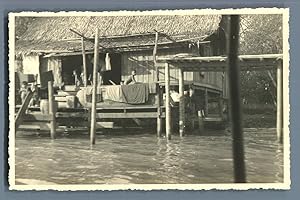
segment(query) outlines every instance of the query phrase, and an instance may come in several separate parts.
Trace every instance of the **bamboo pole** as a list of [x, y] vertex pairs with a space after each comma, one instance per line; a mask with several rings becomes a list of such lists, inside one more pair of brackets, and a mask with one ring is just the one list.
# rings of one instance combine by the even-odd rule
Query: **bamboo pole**
[[279, 143], [283, 143], [283, 79], [282, 66], [282, 62], [279, 62], [277, 68], [277, 119], [276, 123], [277, 131], [277, 139]]
[[230, 31], [228, 41], [228, 66], [229, 88], [229, 95], [231, 104], [230, 109], [232, 120], [232, 126], [233, 148], [234, 172], [234, 178], [236, 183], [242, 183], [246, 182], [246, 174], [244, 156], [243, 135], [242, 124], [242, 120], [240, 94], [240, 71], [238, 63], [238, 57], [239, 35], [239, 15], [230, 15], [230, 21], [229, 25], [230, 27]]
[[55, 139], [56, 137], [56, 119], [55, 115], [56, 115], [54, 107], [54, 96], [53, 85], [53, 81], [49, 81], [48, 84], [48, 93], [49, 109], [49, 114], [51, 118], [50, 123], [50, 131], [51, 139]]
[[180, 67], [179, 70], [179, 94], [180, 98], [179, 105], [179, 132], [181, 138], [184, 135], [185, 131], [185, 104], [184, 87], [184, 72]]
[[94, 56], [93, 75], [93, 86], [92, 101], [91, 120], [90, 139], [90, 141], [91, 145], [95, 144], [96, 123], [96, 105], [97, 87], [97, 71], [99, 59], [99, 39], [98, 37], [99, 31], [100, 30], [96, 29], [95, 41], [94, 48]]
[[81, 37], [82, 47], [82, 53], [83, 69], [83, 81], [85, 88], [87, 85], [87, 72], [86, 59], [85, 44], [84, 39], [85, 38]]
[[165, 85], [166, 101], [165, 106], [166, 118], [165, 116], [166, 124], [166, 136], [168, 140], [171, 139], [171, 115], [170, 98], [170, 72], [169, 65], [167, 62], [165, 65]]
[[158, 32], [155, 32], [155, 43], [153, 51], [153, 60], [156, 72], [156, 90], [157, 106], [158, 104], [157, 111], [157, 136], [159, 137], [161, 136], [162, 128], [161, 108], [161, 99], [159, 83], [159, 69], [157, 65], [157, 59], [156, 61], [157, 52], [158, 36]]

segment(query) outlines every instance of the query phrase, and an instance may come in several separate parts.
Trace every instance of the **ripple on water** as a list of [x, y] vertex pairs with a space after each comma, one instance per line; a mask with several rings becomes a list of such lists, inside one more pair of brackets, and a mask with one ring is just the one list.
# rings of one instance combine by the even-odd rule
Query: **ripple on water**
[[[158, 183], [229, 183], [233, 181], [232, 139], [230, 135], [199, 136], [193, 135], [189, 135], [181, 139], [175, 135], [168, 143], [165, 139], [157, 139], [154, 133], [137, 135], [112, 136], [102, 135], [98, 138], [95, 146], [90, 150], [88, 137], [84, 136], [80, 137], [72, 138], [72, 136], [63, 137], [51, 142], [48, 138], [39, 138], [35, 136], [30, 136], [16, 138], [16, 177], [20, 184], [39, 184], [38, 180], [53, 183], [57, 182], [65, 184], [86, 184], [90, 183], [99, 184]], [[253, 130], [249, 132], [245, 133], [245, 151], [247, 175], [250, 182], [260, 182], [264, 181], [275, 182], [283, 182], [283, 156], [282, 147], [276, 145], [271, 141], [276, 141], [276, 131]]]

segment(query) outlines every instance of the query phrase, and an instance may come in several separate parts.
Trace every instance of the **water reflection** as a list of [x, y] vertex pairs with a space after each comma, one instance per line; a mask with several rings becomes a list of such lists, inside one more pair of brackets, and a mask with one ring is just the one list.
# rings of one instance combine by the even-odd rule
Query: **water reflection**
[[[233, 170], [230, 134], [216, 133], [212, 135], [208, 134], [204, 136], [191, 135], [181, 138], [175, 135], [169, 142], [164, 138], [157, 138], [155, 134], [103, 134], [97, 135], [96, 145], [90, 148], [88, 134], [66, 134], [55, 140], [50, 141], [49, 137], [24, 134], [20, 134], [16, 139], [16, 178], [18, 184], [27, 184], [31, 182], [58, 184], [108, 184], [143, 183], [147, 184], [164, 183], [228, 183], [233, 182]], [[282, 146], [276, 143], [276, 130], [261, 130], [245, 132], [245, 151], [247, 178], [248, 182], [283, 182], [283, 151]]]

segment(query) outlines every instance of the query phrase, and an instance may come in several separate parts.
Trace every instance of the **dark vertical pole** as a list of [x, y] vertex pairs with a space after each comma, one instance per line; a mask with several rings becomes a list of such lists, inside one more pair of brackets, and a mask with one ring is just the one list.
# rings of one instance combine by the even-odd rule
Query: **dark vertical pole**
[[92, 101], [91, 120], [90, 139], [90, 141], [91, 145], [95, 144], [95, 140], [96, 124], [96, 105], [97, 87], [97, 75], [99, 59], [99, 46], [98, 29], [96, 29], [95, 41], [94, 48], [94, 56], [93, 75], [93, 86]]
[[184, 87], [184, 73], [183, 69], [179, 68], [179, 94], [180, 98], [179, 105], [179, 132], [181, 138], [184, 134], [185, 130], [185, 104]]
[[277, 131], [277, 139], [279, 143], [283, 143], [283, 77], [282, 62], [281, 60], [278, 64], [277, 69], [277, 119], [276, 123]]
[[230, 111], [232, 119], [232, 126], [233, 148], [234, 172], [234, 178], [236, 183], [242, 183], [246, 182], [246, 177], [244, 155], [243, 135], [242, 124], [241, 102], [240, 97], [240, 71], [238, 63], [238, 58], [239, 36], [239, 19], [240, 21], [239, 15], [230, 15], [229, 32], [230, 30], [228, 41], [228, 66], [229, 88], [229, 94], [231, 106], [230, 107]]
[[162, 128], [161, 108], [161, 98], [159, 84], [159, 67], [158, 69], [156, 58], [157, 54], [158, 36], [158, 32], [156, 32], [155, 35], [155, 43], [153, 51], [153, 60], [155, 68], [156, 78], [156, 90], [157, 106], [158, 104], [157, 111], [157, 136], [159, 137], [161, 136]]
[[87, 85], [87, 70], [86, 61], [86, 57], [85, 46], [84, 39], [82, 36], [81, 40], [82, 44], [82, 53], [83, 69], [83, 81], [85, 88]]

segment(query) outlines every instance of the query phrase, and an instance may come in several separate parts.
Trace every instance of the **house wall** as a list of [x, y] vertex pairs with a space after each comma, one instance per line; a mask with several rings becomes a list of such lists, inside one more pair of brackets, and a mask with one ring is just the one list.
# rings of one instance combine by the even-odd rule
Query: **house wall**
[[[127, 52], [122, 54], [121, 67], [121, 72], [122, 80], [126, 80], [130, 75], [132, 70], [134, 69], [137, 71], [136, 80], [139, 82], [150, 83], [155, 82], [156, 77], [155, 72], [155, 68], [154, 68], [152, 51], [142, 52]], [[220, 88], [222, 88], [222, 72], [204, 72], [204, 79], [200, 74], [200, 72], [184, 72], [184, 79], [187, 81], [192, 81], [202, 83], [210, 84]], [[184, 50], [182, 49], [172, 49], [167, 51], [158, 51], [158, 56], [170, 56], [181, 53], [188, 53], [189, 49]], [[178, 82], [179, 69], [170, 67], [170, 82]], [[159, 79], [164, 81], [164, 63], [156, 63], [160, 67], [159, 72]]]
[[[121, 72], [122, 80], [126, 80], [130, 75], [132, 70], [135, 69], [137, 72], [136, 79], [138, 82], [142, 82], [149, 83], [155, 82], [156, 77], [154, 64], [153, 62], [153, 58], [152, 51], [144, 51], [142, 52], [127, 52], [122, 54], [121, 67]], [[163, 51], [158, 52], [158, 56], [169, 56], [174, 55], [180, 53], [185, 53], [180, 49], [171, 49], [173, 50]], [[179, 70], [174, 68], [170, 68], [170, 81], [174, 82], [178, 81], [178, 76]], [[157, 63], [158, 67], [160, 67], [159, 70], [159, 76], [160, 80], [164, 80], [164, 64], [162, 63]], [[192, 81], [193, 79], [193, 73], [189, 72], [185, 73], [185, 80], [189, 80]]]
[[41, 63], [40, 66], [40, 73], [41, 73], [52, 70], [54, 79], [54, 86], [58, 86], [61, 85], [62, 81], [62, 59], [59, 57], [51, 57], [47, 58], [40, 58]]
[[37, 55], [25, 55], [23, 56], [22, 57], [23, 73], [26, 74], [35, 74], [33, 75], [39, 74], [39, 65], [40, 67], [39, 56]]

